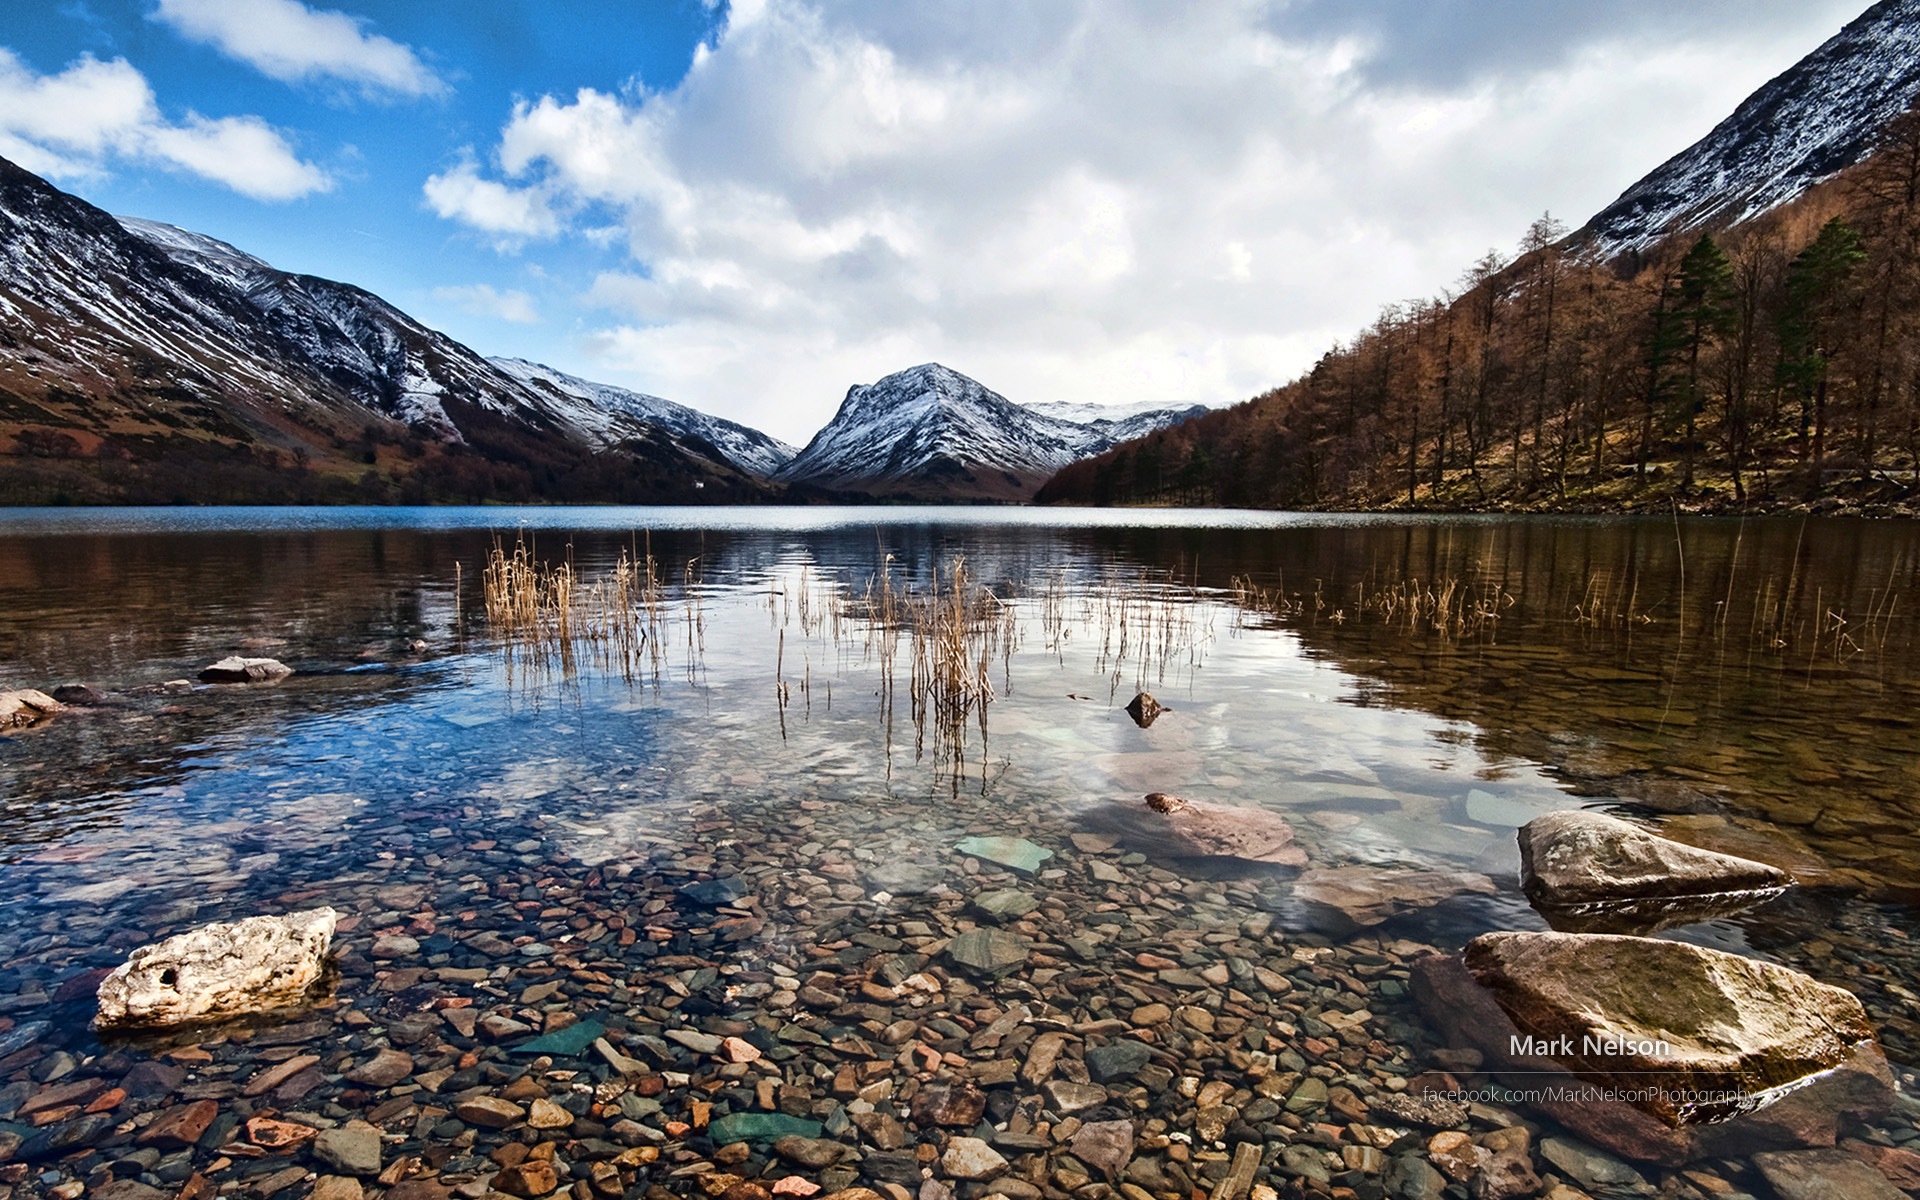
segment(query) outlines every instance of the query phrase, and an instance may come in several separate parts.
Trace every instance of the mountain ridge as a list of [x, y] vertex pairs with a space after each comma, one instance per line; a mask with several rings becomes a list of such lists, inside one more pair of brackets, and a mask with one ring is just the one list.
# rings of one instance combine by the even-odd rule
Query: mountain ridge
[[1866, 156], [1875, 131], [1907, 109], [1920, 91], [1920, 0], [1880, 0], [1803, 58], [1752, 93], [1708, 133], [1635, 182], [1587, 222], [1571, 241], [1600, 260], [1643, 252], [1665, 236], [1741, 224], [1787, 202]]
[[638, 403], [601, 412], [548, 380], [524, 380], [361, 287], [277, 268], [218, 239], [137, 217], [120, 220], [0, 158], [0, 375], [0, 438], [11, 432], [16, 453], [1, 460], [0, 500], [156, 500], [619, 499], [635, 502], [761, 501], [774, 494], [756, 470], [732, 460], [720, 445], [753, 441], [743, 426], [693, 428], [692, 411], [674, 405], [673, 421], [647, 420]]
[[1920, 0], [1882, 0], [1746, 99], [1691, 147], [1640, 178], [1571, 237], [1551, 237], [1545, 217], [1526, 232], [1516, 259], [1492, 254], [1467, 272], [1458, 291], [1427, 302], [1388, 306], [1371, 326], [1324, 354], [1310, 371], [1254, 398], [1065, 467], [1035, 495], [1040, 503], [1182, 504], [1330, 510], [1828, 512], [1920, 513], [1920, 304]]

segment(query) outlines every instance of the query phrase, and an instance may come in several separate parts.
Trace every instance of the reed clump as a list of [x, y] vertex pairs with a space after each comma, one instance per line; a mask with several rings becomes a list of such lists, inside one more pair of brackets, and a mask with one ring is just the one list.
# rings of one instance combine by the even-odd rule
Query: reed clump
[[[583, 655], [604, 669], [614, 669], [631, 678], [649, 672], [657, 679], [664, 662], [670, 607], [660, 566], [650, 551], [624, 550], [603, 578], [584, 583], [573, 563], [571, 545], [558, 563], [543, 562], [527, 542], [517, 540], [511, 552], [496, 541], [482, 572], [483, 603], [489, 628], [499, 638], [510, 663], [574, 673]], [[694, 585], [695, 562], [686, 564], [685, 597], [689, 671], [704, 645], [704, 617]]]
[[1229, 590], [1239, 613], [1256, 612], [1289, 622], [1344, 624], [1351, 620], [1416, 633], [1431, 633], [1445, 639], [1484, 638], [1495, 634], [1503, 616], [1516, 602], [1502, 586], [1451, 577], [1423, 580], [1417, 577], [1388, 583], [1357, 582], [1342, 593], [1329, 593], [1323, 581], [1315, 579], [1312, 591], [1288, 591], [1283, 583], [1269, 589], [1243, 576], [1233, 576]]

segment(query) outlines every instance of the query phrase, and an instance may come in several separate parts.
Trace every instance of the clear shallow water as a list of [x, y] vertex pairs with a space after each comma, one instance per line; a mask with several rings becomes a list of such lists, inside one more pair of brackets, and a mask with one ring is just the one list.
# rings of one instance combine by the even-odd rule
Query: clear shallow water
[[[355, 918], [342, 997], [365, 1008], [380, 988], [366, 949], [375, 928], [414, 928], [428, 967], [459, 958], [459, 939], [488, 928], [551, 953], [606, 953], [608, 897], [548, 905], [550, 891], [738, 872], [756, 879], [762, 927], [717, 957], [737, 969], [806, 965], [813, 950], [975, 889], [954, 844], [972, 833], [1023, 836], [1046, 848], [1059, 923], [1126, 945], [1126, 929], [1247, 937], [1247, 921], [1367, 954], [1396, 940], [1451, 946], [1485, 929], [1545, 927], [1517, 892], [1514, 828], [1536, 814], [1592, 803], [1659, 818], [1679, 837], [1747, 852], [1773, 846], [1816, 882], [1761, 910], [1672, 932], [1679, 937], [1785, 961], [1861, 994], [1896, 1058], [1910, 1062], [1919, 1027], [1909, 948], [1920, 858], [1914, 839], [1916, 550], [1910, 527], [1870, 523], [1461, 519], [1301, 518], [1273, 514], [1022, 510], [261, 510], [26, 511], [0, 515], [0, 687], [84, 682], [115, 692], [185, 676], [235, 650], [280, 656], [300, 673], [273, 688], [203, 688], [71, 713], [0, 744], [0, 1011], [49, 1021], [49, 1043], [93, 1053], [83, 1005], [51, 999], [82, 970], [113, 965], [131, 945], [202, 922], [324, 901]], [[847, 614], [831, 625], [831, 593], [860, 595], [880, 568], [922, 588], [957, 557], [1018, 615], [1019, 648], [991, 666], [996, 697], [955, 746], [913, 725], [897, 678], [891, 720], [870, 630]], [[671, 586], [664, 639], [636, 671], [507, 657], [484, 622], [478, 580], [489, 547], [518, 537], [594, 579], [623, 551], [651, 550]], [[1176, 857], [1139, 805], [1154, 790], [1284, 814], [1314, 866], [1439, 869], [1483, 876], [1491, 885], [1361, 933], [1292, 897], [1293, 868]], [[1415, 579], [1470, 584], [1493, 616], [1447, 635], [1365, 600]], [[626, 928], [658, 927], [669, 950], [687, 945], [649, 892], [631, 897]], [[1121, 708], [1144, 686], [1173, 710], [1143, 730]], [[1045, 965], [987, 994], [1008, 1002], [1072, 969]]]

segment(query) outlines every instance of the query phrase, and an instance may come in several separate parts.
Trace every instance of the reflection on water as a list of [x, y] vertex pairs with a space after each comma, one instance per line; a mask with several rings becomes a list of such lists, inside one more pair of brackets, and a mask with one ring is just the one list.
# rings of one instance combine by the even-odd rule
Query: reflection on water
[[[83, 968], [112, 965], [135, 937], [303, 900], [366, 908], [369, 889], [398, 884], [482, 896], [491, 854], [549, 855], [557, 871], [689, 873], [746, 845], [794, 869], [864, 850], [866, 866], [794, 901], [787, 938], [825, 943], [859, 922], [830, 902], [835, 886], [873, 898], [937, 894], [968, 831], [1021, 836], [1120, 865], [1088, 867], [1118, 920], [1152, 921], [1141, 896], [1184, 896], [1205, 919], [1351, 937], [1356, 914], [1293, 893], [1298, 866], [1190, 856], [1140, 809], [1150, 791], [1280, 813], [1315, 869], [1364, 867], [1486, 883], [1412, 900], [1381, 929], [1451, 946], [1489, 928], [1545, 928], [1517, 891], [1514, 830], [1536, 815], [1587, 803], [1658, 816], [1670, 837], [1786, 863], [1810, 883], [1760, 908], [1694, 922], [1668, 935], [1787, 962], [1860, 993], [1896, 1056], [1912, 1062], [1920, 1036], [1909, 949], [1920, 870], [1914, 694], [1920, 538], [1907, 526], [1863, 522], [1291, 519], [1267, 514], [1067, 514], [1039, 511], [256, 510], [21, 514], [0, 519], [0, 687], [89, 683], [116, 696], [0, 743], [0, 955], [22, 1011]], [[651, 555], [661, 584], [633, 655], [544, 653], [489, 626], [481, 572], [491, 550], [521, 540], [541, 563], [569, 563], [584, 587]], [[878, 595], [940, 599], [956, 562], [1010, 624], [964, 661], [988, 698], [931, 740], [904, 699], [940, 653]], [[300, 672], [279, 687], [143, 691], [237, 650], [281, 657]], [[1168, 710], [1144, 727], [1122, 710], [1143, 689]], [[1123, 887], [1120, 868], [1165, 873], [1147, 892]]]

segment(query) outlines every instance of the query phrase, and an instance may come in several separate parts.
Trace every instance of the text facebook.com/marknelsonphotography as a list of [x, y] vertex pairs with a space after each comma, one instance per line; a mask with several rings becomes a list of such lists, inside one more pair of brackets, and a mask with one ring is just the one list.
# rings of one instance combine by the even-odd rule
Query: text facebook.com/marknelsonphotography
[[1614, 1103], [1632, 1105], [1660, 1105], [1680, 1111], [1717, 1106], [1745, 1107], [1755, 1102], [1753, 1093], [1740, 1090], [1695, 1090], [1668, 1088], [1653, 1085], [1626, 1087], [1571, 1083], [1528, 1088], [1490, 1087], [1427, 1091], [1425, 1097], [1467, 1104], [1547, 1104]]

